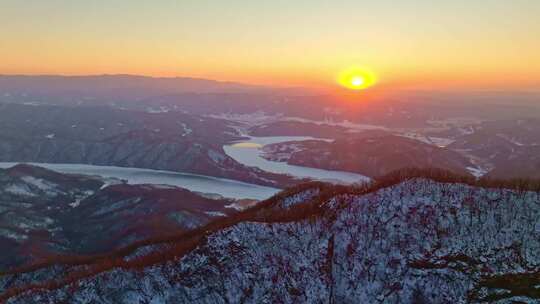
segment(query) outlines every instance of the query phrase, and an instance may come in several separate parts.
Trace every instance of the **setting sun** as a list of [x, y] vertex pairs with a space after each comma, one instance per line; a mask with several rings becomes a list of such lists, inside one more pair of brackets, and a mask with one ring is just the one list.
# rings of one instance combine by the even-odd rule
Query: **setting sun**
[[372, 72], [365, 69], [353, 67], [345, 70], [339, 75], [338, 79], [338, 83], [342, 86], [349, 89], [354, 90], [363, 90], [375, 85], [376, 81], [376, 76]]
[[357, 76], [352, 79], [351, 84], [355, 87], [360, 87], [363, 83], [364, 85], [365, 80], [361, 76]]

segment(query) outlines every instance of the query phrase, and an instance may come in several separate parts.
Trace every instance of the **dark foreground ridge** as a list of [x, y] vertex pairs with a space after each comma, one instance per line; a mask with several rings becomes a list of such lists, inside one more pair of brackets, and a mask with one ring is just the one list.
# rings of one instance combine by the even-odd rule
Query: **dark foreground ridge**
[[497, 181], [458, 176], [442, 170], [420, 170], [409, 169], [394, 172], [369, 184], [350, 187], [315, 183], [307, 183], [288, 189], [248, 210], [214, 221], [195, 229], [139, 241], [106, 254], [55, 257], [37, 264], [2, 273], [0, 277], [0, 301], [12, 303], [42, 302], [97, 303], [131, 303], [135, 302], [176, 303], [190, 302], [199, 303], [319, 302], [348, 303], [459, 303], [467, 302], [538, 303], [540, 296], [540, 182], [527, 180]]

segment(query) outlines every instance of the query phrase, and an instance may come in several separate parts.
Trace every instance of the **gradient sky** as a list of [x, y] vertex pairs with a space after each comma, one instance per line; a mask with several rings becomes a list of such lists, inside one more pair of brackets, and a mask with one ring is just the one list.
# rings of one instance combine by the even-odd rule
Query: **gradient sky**
[[356, 0], [328, 1], [280, 0], [266, 1], [244, 0], [156, 0], [152, 1], [132, 0], [0, 0], [0, 74], [83, 74], [123, 73], [159, 76], [187, 76], [266, 84], [291, 85], [333, 85], [340, 71], [354, 65], [368, 67], [378, 75], [382, 84], [421, 88], [444, 87], [505, 89], [540, 89], [540, 0]]

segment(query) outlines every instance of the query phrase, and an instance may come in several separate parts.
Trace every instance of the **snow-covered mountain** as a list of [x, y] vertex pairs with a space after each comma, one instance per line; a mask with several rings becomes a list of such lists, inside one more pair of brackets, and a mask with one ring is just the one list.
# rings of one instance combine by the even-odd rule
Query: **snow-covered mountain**
[[540, 192], [537, 185], [480, 183], [464, 178], [460, 179], [431, 171], [423, 174], [399, 173], [371, 185], [359, 187], [332, 186], [316, 183], [307, 184], [287, 190], [247, 211], [215, 221], [203, 227], [166, 238], [155, 239], [103, 256], [95, 256], [82, 260], [65, 259], [2, 275], [0, 279], [1, 300], [13, 303], [286, 303], [540, 303]]
[[226, 207], [237, 202], [222, 198], [209, 198], [199, 193], [194, 193], [182, 188], [163, 185], [128, 185], [119, 180], [88, 176], [63, 174], [30, 165], [18, 165], [8, 169], [0, 169], [0, 271], [26, 264], [39, 262], [61, 254], [65, 255], [106, 253], [117, 248], [145, 239], [191, 229], [207, 223], [215, 218], [236, 213], [235, 209]]

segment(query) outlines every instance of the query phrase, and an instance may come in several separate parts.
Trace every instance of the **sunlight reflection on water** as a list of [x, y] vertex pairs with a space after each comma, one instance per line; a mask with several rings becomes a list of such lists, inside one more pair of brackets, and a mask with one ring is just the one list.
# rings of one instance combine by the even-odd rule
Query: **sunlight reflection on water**
[[258, 143], [248, 142], [239, 142], [241, 143], [236, 143], [232, 145], [231, 146], [231, 147], [238, 148], [252, 148], [256, 149], [261, 148], [264, 146]]

